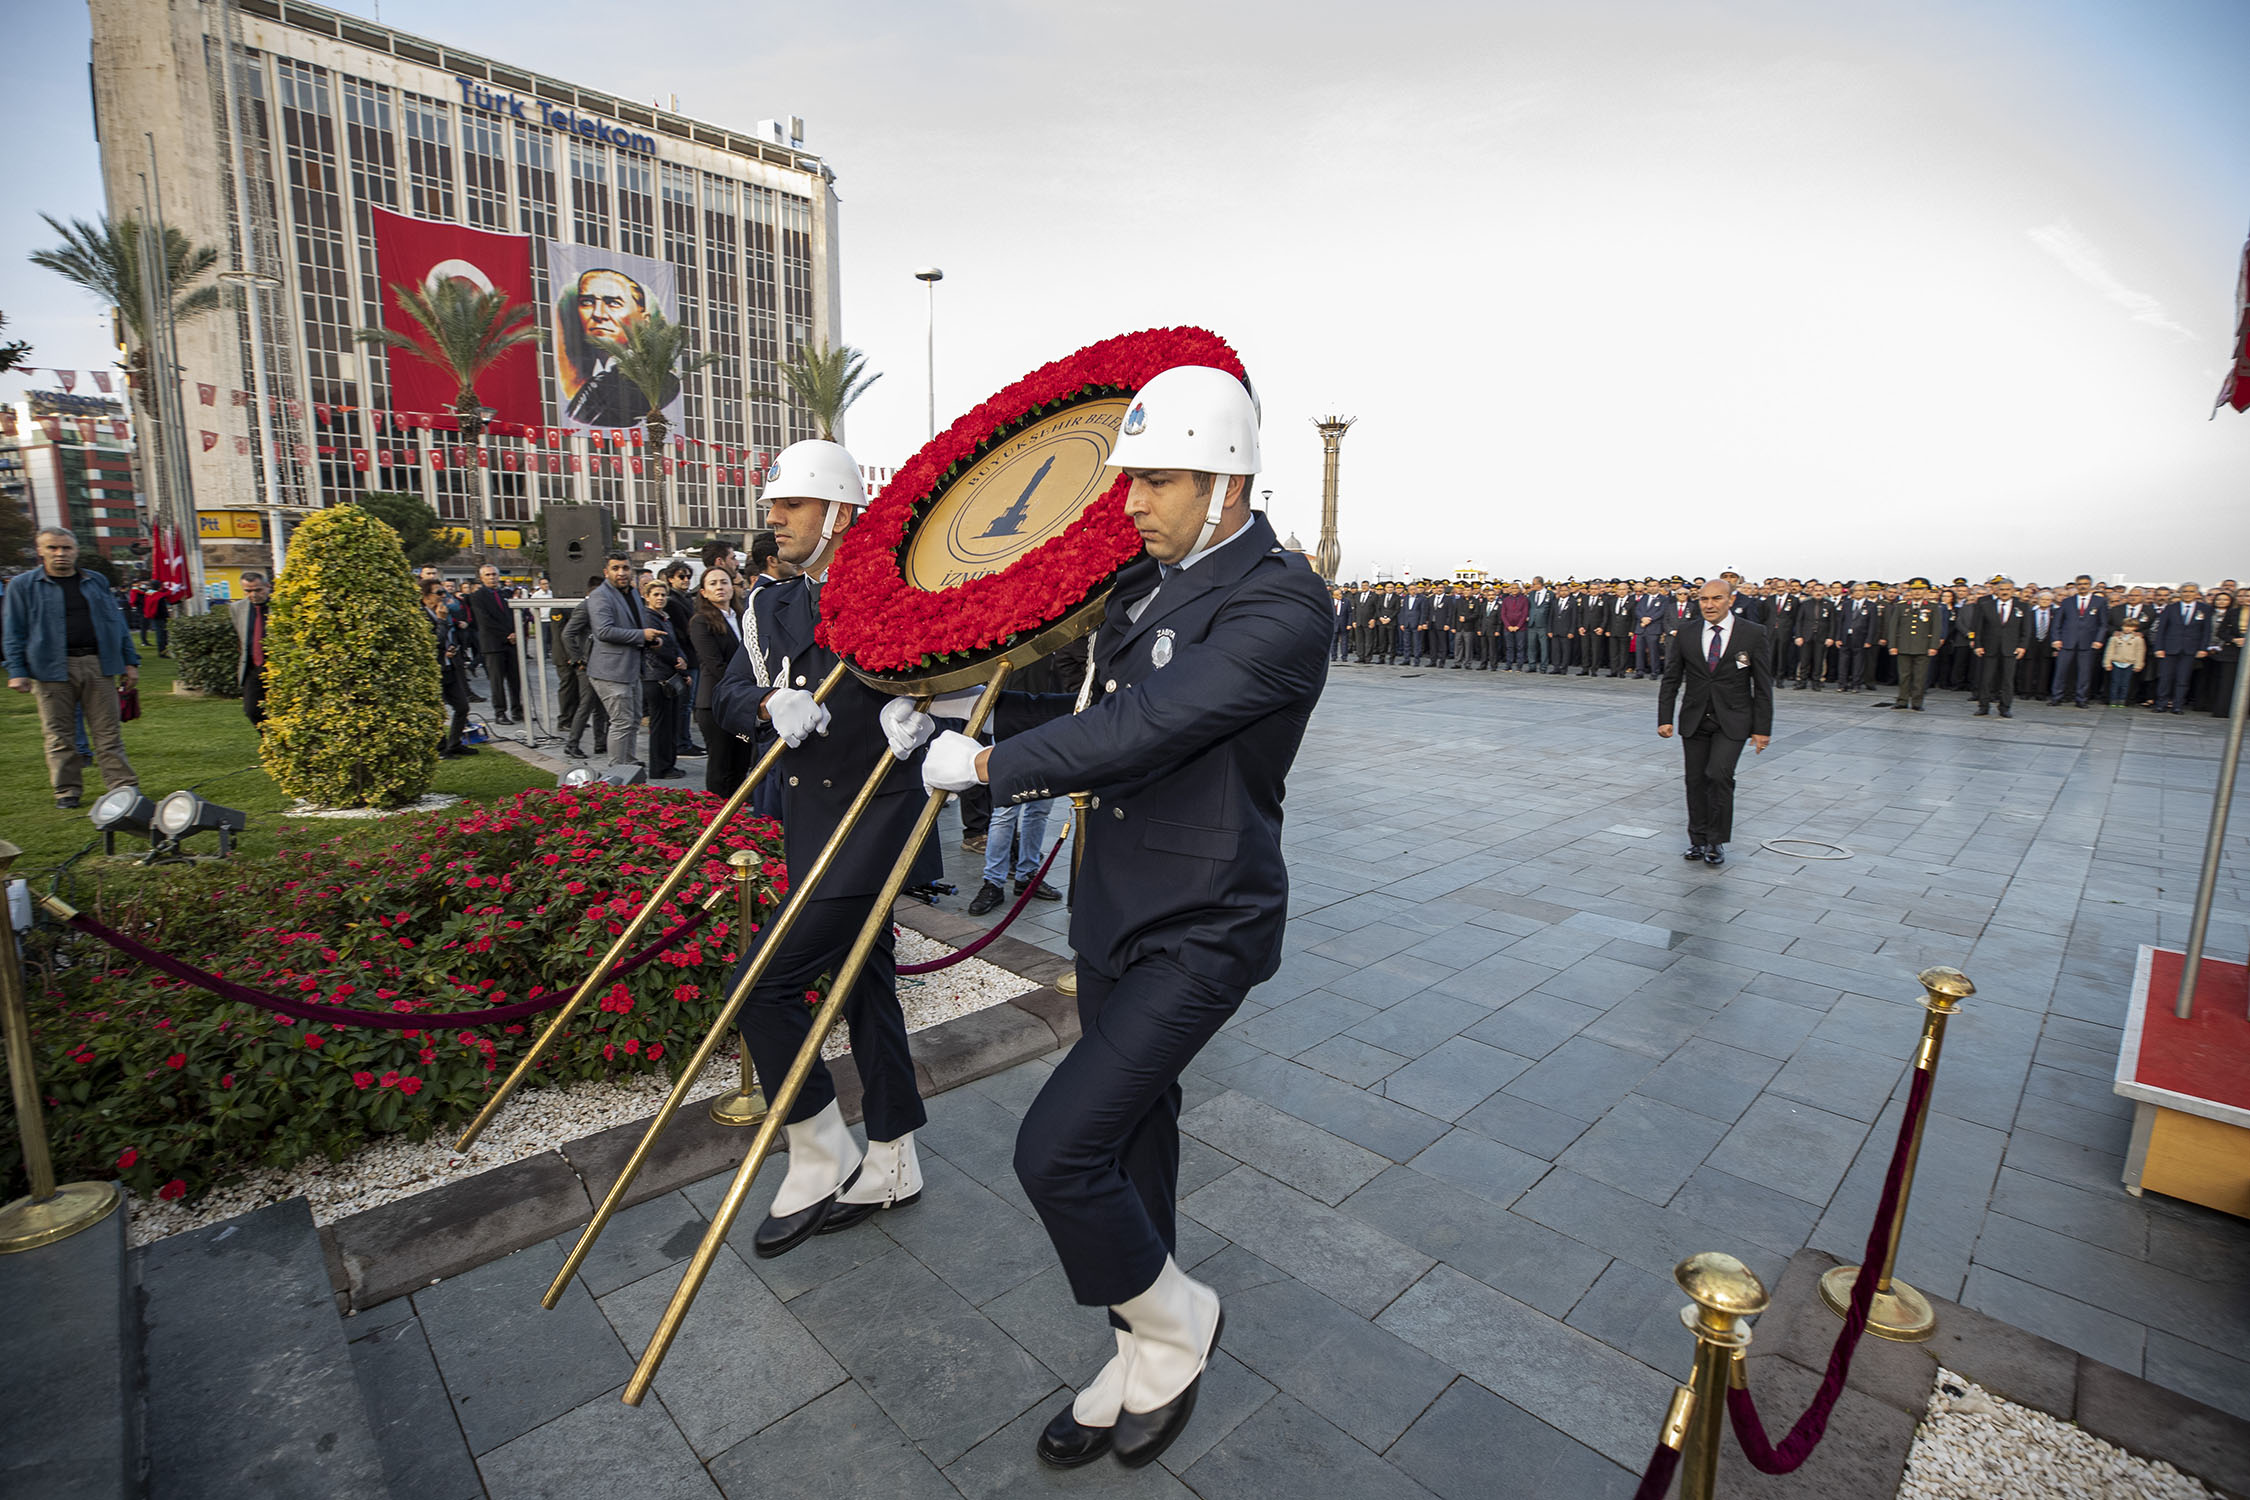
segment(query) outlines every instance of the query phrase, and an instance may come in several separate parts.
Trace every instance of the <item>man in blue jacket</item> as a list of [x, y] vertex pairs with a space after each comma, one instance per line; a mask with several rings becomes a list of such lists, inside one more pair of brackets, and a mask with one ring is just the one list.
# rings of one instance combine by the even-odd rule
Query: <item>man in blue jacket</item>
[[2074, 690], [2075, 706], [2081, 709], [2088, 707], [2088, 694], [2109, 630], [2110, 603], [2106, 596], [2096, 591], [2090, 575], [2082, 574], [2075, 579], [2073, 589], [2059, 600], [2059, 621], [2055, 630], [2055, 663], [2049, 699], [2050, 706], [2060, 706], [2066, 692]]
[[1282, 550], [1247, 498], [1259, 463], [1257, 408], [1241, 380], [1218, 369], [1188, 365], [1159, 374], [1136, 395], [1109, 461], [1133, 478], [1126, 506], [1148, 554], [1120, 572], [1093, 648], [1099, 697], [1073, 717], [1069, 697], [1003, 696], [1001, 740], [989, 749], [951, 732], [931, 744], [924, 783], [951, 791], [989, 781], [995, 801], [1023, 802], [1080, 790], [1093, 793], [1072, 924], [1083, 1034], [1026, 1114], [1015, 1148], [1016, 1173], [1050, 1235], [1079, 1304], [1109, 1308], [1118, 1354], [1037, 1440], [1041, 1459], [1064, 1468], [1113, 1452], [1128, 1467], [1152, 1462], [1184, 1427], [1221, 1324], [1217, 1292], [1188, 1278], [1174, 1260], [1180, 1073], [1280, 960], [1289, 885], [1280, 843], [1284, 781], [1325, 682], [1326, 604], [1316, 575]]
[[124, 753], [119, 714], [118, 677], [129, 687], [137, 683], [139, 658], [123, 613], [106, 581], [77, 569], [78, 544], [71, 532], [48, 527], [35, 537], [42, 567], [10, 581], [4, 600], [5, 659], [9, 689], [35, 695], [44, 736], [44, 749], [57, 808], [78, 808], [83, 796], [83, 764], [76, 747], [77, 719], [83, 711], [88, 739], [109, 791], [138, 785], [138, 778]]
[[2156, 658], [2155, 712], [2180, 714], [2189, 698], [2193, 672], [2208, 653], [2211, 631], [2208, 606], [2201, 601], [2199, 585], [2190, 582], [2181, 584], [2174, 602], [2167, 604], [2159, 612], [2151, 647]]

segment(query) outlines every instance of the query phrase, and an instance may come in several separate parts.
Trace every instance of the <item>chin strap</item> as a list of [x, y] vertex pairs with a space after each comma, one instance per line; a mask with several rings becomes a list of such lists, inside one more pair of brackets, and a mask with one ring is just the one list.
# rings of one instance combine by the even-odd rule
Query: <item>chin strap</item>
[[[1225, 474], [1214, 474], [1206, 520], [1195, 544], [1177, 566], [1183, 566], [1208, 548], [1221, 521], [1232, 476]], [[1246, 496], [1248, 482], [1253, 476], [1246, 476]]]

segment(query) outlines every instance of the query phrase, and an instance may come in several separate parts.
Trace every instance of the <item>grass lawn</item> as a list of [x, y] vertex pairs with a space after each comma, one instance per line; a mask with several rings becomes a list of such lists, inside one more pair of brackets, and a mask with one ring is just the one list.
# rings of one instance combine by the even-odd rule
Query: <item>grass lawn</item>
[[[156, 800], [179, 788], [192, 788], [212, 802], [250, 814], [249, 829], [235, 848], [250, 855], [267, 855], [279, 848], [283, 809], [293, 804], [259, 765], [256, 733], [243, 714], [239, 698], [190, 698], [173, 694], [174, 663], [144, 650], [141, 683], [143, 717], [124, 726], [125, 749], [145, 793]], [[24, 851], [12, 874], [32, 877], [72, 858], [97, 838], [86, 812], [105, 787], [97, 765], [86, 769], [84, 805], [74, 812], [56, 809], [47, 777], [36, 705], [29, 693], [0, 692], [0, 836]], [[526, 788], [552, 786], [552, 775], [497, 749], [485, 748], [474, 757], [440, 763], [431, 790], [472, 801], [507, 796]], [[369, 826], [355, 821], [304, 820], [287, 825], [324, 840]], [[190, 840], [191, 850], [216, 853], [216, 835], [205, 834]], [[135, 838], [120, 836], [119, 852], [146, 847]]]

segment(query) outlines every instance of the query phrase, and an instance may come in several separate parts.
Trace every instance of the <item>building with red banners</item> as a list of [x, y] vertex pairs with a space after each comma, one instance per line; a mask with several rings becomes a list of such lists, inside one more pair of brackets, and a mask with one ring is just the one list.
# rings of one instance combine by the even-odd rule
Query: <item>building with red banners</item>
[[[601, 504], [634, 549], [692, 546], [711, 534], [737, 538], [757, 522], [757, 479], [771, 453], [816, 431], [776, 371], [802, 345], [841, 341], [834, 173], [803, 146], [801, 120], [766, 120], [750, 131], [697, 121], [314, 5], [256, 0], [92, 0], [94, 101], [109, 214], [161, 220], [219, 253], [223, 307], [178, 325], [182, 459], [196, 512], [264, 513], [270, 524], [377, 489], [418, 493], [479, 552], [505, 553], [550, 504]], [[477, 382], [482, 440], [454, 417], [455, 384], [427, 362], [356, 339], [354, 330], [387, 326], [426, 341], [397, 305], [396, 286], [433, 287], [446, 277], [505, 292], [549, 332], [543, 347], [518, 350]], [[662, 394], [671, 434], [659, 452], [638, 424], [650, 403], [615, 372], [604, 342], [653, 310], [684, 327], [688, 348], [720, 357]]]
[[0, 502], [14, 505], [35, 527], [59, 527], [73, 532], [84, 550], [114, 562], [121, 579], [145, 567], [149, 552], [148, 520], [136, 476], [135, 430], [123, 403], [112, 398], [33, 389], [22, 401], [0, 405]]

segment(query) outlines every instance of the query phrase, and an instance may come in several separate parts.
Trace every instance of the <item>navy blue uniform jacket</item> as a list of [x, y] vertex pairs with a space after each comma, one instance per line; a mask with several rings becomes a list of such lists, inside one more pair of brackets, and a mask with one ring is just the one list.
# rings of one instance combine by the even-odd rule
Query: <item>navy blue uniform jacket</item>
[[[780, 777], [786, 858], [793, 882], [810, 869], [880, 756], [890, 757], [877, 715], [889, 698], [848, 674], [825, 702], [833, 717], [829, 731], [785, 752], [773, 775]], [[715, 714], [722, 729], [740, 736], [760, 731], [759, 707], [772, 688], [788, 686], [814, 691], [839, 659], [814, 641], [815, 613], [806, 580], [799, 578], [756, 589], [749, 602], [769, 686], [760, 685], [747, 646], [735, 654], [716, 693]], [[912, 760], [894, 765], [866, 813], [823, 879], [814, 899], [873, 896], [879, 892], [925, 803], [918, 750]], [[933, 842], [924, 842], [907, 884], [925, 884], [943, 877]], [[787, 684], [778, 676], [785, 657], [790, 664]]]
[[[1163, 954], [1210, 981], [1246, 988], [1271, 977], [1279, 965], [1287, 906], [1287, 875], [1281, 847], [1283, 785], [1325, 681], [1329, 615], [1322, 582], [1303, 560], [1278, 548], [1268, 520], [1255, 513], [1242, 532], [1217, 551], [1159, 584], [1158, 566], [1145, 556], [1122, 571], [1093, 646], [1097, 695], [1083, 714], [1070, 715], [1074, 695], [1003, 694], [1001, 734], [987, 765], [995, 804], [1023, 802], [1080, 791], [1093, 792], [1070, 939], [1082, 962], [1113, 981], [1140, 959]], [[1128, 606], [1156, 591], [1137, 621], [1128, 620]]]

